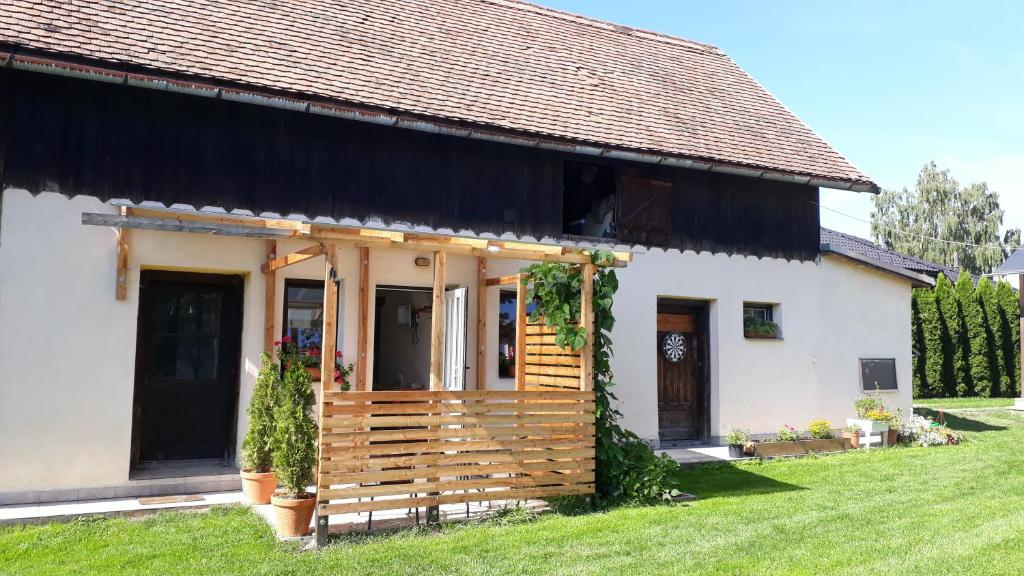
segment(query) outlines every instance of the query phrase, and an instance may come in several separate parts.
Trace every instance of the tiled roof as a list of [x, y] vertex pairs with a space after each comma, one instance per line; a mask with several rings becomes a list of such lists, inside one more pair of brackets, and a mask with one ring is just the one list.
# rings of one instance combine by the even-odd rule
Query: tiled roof
[[941, 273], [945, 274], [951, 281], [956, 282], [959, 275], [959, 270], [896, 252], [873, 243], [865, 239], [822, 227], [821, 232], [821, 244], [839, 248], [888, 264], [923, 274], [935, 278]]
[[850, 185], [873, 186], [869, 178], [855, 168], [716, 47], [621, 26], [511, 0], [282, 0], [276, 2], [177, 0], [103, 0], [64, 2], [49, 0], [6, 0], [0, 14], [0, 46], [136, 66], [148, 71], [244, 85], [431, 120], [592, 146], [696, 160], [829, 180]]

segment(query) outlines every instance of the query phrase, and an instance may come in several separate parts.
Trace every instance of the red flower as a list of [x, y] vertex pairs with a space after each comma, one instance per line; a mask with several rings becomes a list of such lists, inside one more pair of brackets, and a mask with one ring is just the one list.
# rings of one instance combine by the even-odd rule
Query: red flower
[[335, 369], [335, 376], [336, 378], [340, 378], [341, 374], [340, 370]]
[[316, 348], [313, 348], [309, 349], [308, 354], [310, 356], [317, 357], [321, 355], [321, 353], [320, 349]]
[[281, 341], [275, 341], [274, 344], [274, 346], [279, 346], [281, 345]]
[[334, 378], [335, 383], [336, 382], [341, 382], [342, 380], [341, 376], [339, 375]]
[[290, 336], [284, 336], [280, 342], [289, 343], [293, 340], [292, 339]]
[[343, 355], [341, 351], [336, 351], [335, 357], [336, 356], [337, 358], [341, 358]]

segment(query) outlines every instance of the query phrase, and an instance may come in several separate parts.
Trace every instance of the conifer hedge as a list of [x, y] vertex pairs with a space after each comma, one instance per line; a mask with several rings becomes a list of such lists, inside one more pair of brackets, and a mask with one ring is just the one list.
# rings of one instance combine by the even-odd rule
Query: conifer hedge
[[913, 378], [914, 396], [920, 398], [957, 397], [1014, 397], [1020, 395], [1020, 332], [1018, 295], [1004, 280], [994, 284], [987, 278], [982, 278], [975, 286], [969, 274], [962, 272], [955, 285], [945, 275], [940, 275], [933, 289], [916, 289], [912, 301], [912, 334], [915, 357], [913, 364]]

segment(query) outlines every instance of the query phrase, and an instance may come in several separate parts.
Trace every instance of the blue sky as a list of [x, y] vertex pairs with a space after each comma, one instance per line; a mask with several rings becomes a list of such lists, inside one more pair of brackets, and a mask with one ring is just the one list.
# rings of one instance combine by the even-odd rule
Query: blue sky
[[[542, 5], [717, 45], [839, 151], [883, 187], [912, 187], [922, 165], [931, 159], [950, 169], [961, 182], [985, 181], [1001, 194], [1005, 227], [1024, 227], [1024, 2], [884, 1], [738, 0], [734, 1], [610, 0], [539, 0]], [[869, 195], [822, 189], [822, 204], [867, 220], [872, 206]], [[823, 210], [822, 224], [862, 236], [869, 236], [869, 225]]]

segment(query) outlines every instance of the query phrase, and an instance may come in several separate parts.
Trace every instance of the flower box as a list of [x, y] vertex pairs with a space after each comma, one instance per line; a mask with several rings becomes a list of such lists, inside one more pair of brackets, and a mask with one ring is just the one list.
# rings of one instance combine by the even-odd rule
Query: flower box
[[781, 335], [777, 332], [769, 334], [766, 334], [753, 331], [744, 330], [744, 338], [748, 339], [771, 340], [782, 340]]
[[858, 425], [861, 429], [863, 434], [868, 435], [883, 433], [888, 431], [889, 427], [887, 422], [856, 418], [850, 418], [845, 422], [849, 425]]
[[850, 449], [850, 440], [845, 438], [834, 438], [832, 439], [810, 439], [791, 441], [780, 441], [760, 442], [754, 443], [754, 455], [761, 458], [769, 458], [795, 456], [810, 454], [840, 452]]

